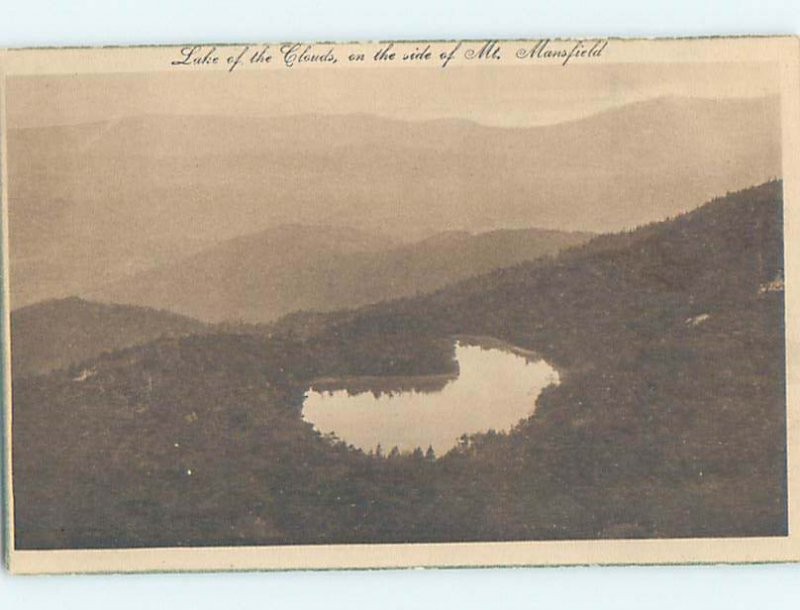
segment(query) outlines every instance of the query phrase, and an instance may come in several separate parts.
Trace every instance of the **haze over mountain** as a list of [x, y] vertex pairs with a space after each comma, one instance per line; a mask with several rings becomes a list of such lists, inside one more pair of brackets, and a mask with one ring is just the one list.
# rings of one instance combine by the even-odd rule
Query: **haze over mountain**
[[306, 115], [272, 119], [144, 116], [80, 125], [14, 129], [9, 130], [9, 207], [13, 306], [88, 291], [131, 273], [171, 263], [221, 240], [284, 224], [317, 224], [354, 228], [406, 241], [453, 229], [475, 231], [536, 226], [550, 229], [606, 231], [658, 220], [700, 204], [711, 196], [780, 175], [780, 111], [778, 98], [712, 100], [669, 97], [632, 104], [579, 120], [545, 127], [517, 128], [487, 127], [461, 120], [407, 122], [364, 115]]
[[[167, 338], [98, 356], [85, 364], [86, 376], [64, 369], [39, 378], [14, 378], [13, 446], [16, 547], [25, 549], [221, 545], [778, 536], [787, 535], [786, 423], [782, 184], [776, 181], [713, 200], [693, 212], [628, 233], [604, 236], [558, 254], [475, 277], [431, 294], [315, 317], [313, 332], [217, 333]], [[490, 336], [536, 352], [559, 369], [562, 382], [540, 394], [534, 413], [507, 434], [489, 432], [464, 437], [457, 448], [435, 460], [418, 455], [370, 455], [314, 431], [301, 414], [311, 380], [322, 377], [415, 375], [453, 372], [453, 335]], [[295, 315], [292, 322], [302, 329], [305, 316]]]
[[385, 240], [354, 229], [316, 226], [283, 226], [230, 240], [173, 264], [127, 277], [87, 294], [88, 298], [109, 302], [133, 304], [169, 310], [211, 322], [231, 321], [268, 322], [297, 310], [329, 311], [427, 292], [480, 273], [553, 254], [564, 248], [583, 243], [591, 234], [540, 230], [503, 230], [474, 235], [464, 232], [440, 233], [419, 242], [392, 247]]
[[73, 297], [64, 299], [46, 301], [18, 309], [11, 313], [11, 333], [13, 341], [12, 360], [12, 369], [15, 376], [43, 373], [75, 364], [108, 351], [145, 343], [161, 337], [173, 337], [202, 332], [207, 328], [203, 323], [172, 313], [139, 307], [93, 303]]

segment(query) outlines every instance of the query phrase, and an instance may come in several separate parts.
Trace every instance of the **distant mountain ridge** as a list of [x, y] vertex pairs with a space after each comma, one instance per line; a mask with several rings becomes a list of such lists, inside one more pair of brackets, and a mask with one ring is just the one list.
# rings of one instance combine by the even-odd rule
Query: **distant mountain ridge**
[[[787, 495], [782, 183], [773, 182], [720, 197], [687, 214], [626, 233], [603, 236], [559, 254], [500, 269], [426, 295], [311, 317], [314, 329], [303, 333], [304, 316], [291, 316], [298, 329], [278, 323], [271, 334], [213, 333], [160, 340], [91, 358], [86, 376], [64, 371], [14, 381], [14, 457], [17, 549], [222, 545], [433, 542], [785, 536], [788, 530]], [[458, 447], [437, 459], [371, 456], [315, 432], [301, 414], [310, 380], [329, 375], [415, 375], [452, 369], [453, 334], [487, 335], [539, 353], [559, 369], [560, 383], [542, 392], [532, 415], [507, 434], [489, 432], [462, 437]]]
[[42, 302], [16, 310], [11, 312], [12, 372], [15, 377], [33, 374], [41, 374], [92, 358], [105, 351], [110, 351], [148, 342], [163, 336], [178, 336], [201, 332], [208, 328], [201, 322], [173, 313], [132, 306], [98, 304], [73, 297]]
[[580, 243], [590, 236], [549, 231], [498, 231], [474, 236], [466, 232], [452, 232], [434, 236], [416, 244], [398, 246], [382, 236], [375, 236], [355, 230], [312, 226], [294, 226], [277, 228], [234, 239], [167, 268], [139, 274], [90, 297], [107, 299], [105, 303], [78, 297], [48, 300], [11, 311], [14, 376], [40, 374], [82, 362], [104, 352], [147, 343], [158, 338], [210, 332], [268, 332], [252, 325], [269, 321], [298, 309], [330, 310], [425, 292], [478, 273], [523, 260], [554, 254], [561, 248]]
[[351, 228], [291, 225], [233, 239], [168, 266], [140, 273], [86, 294], [87, 298], [100, 301], [133, 304], [172, 311], [210, 322], [237, 321], [264, 323], [298, 310], [329, 311], [428, 292], [464, 278], [523, 261], [554, 254], [562, 249], [584, 242], [590, 234], [533, 229], [523, 230], [501, 230], [473, 235], [468, 232], [449, 232], [435, 235], [416, 243], [396, 245], [385, 238]]
[[197, 252], [213, 243], [270, 227], [297, 223], [348, 227], [399, 236], [403, 242], [454, 229], [482, 232], [500, 228], [540, 227], [560, 230], [609, 231], [662, 219], [695, 206], [726, 190], [734, 190], [781, 175], [780, 104], [778, 98], [727, 100], [660, 98], [625, 106], [568, 123], [519, 129], [482, 126], [468, 121], [403, 122], [366, 115], [338, 116], [304, 115], [272, 119], [142, 116], [104, 123], [9, 130], [9, 223], [14, 307], [89, 290], [103, 284], [148, 267], [159, 267]]

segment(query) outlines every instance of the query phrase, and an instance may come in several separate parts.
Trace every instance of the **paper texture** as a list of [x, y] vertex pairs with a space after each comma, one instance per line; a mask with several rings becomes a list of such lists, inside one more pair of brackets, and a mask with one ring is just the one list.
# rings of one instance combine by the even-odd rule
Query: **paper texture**
[[284, 43], [161, 47], [5, 50], [1, 52], [6, 556], [11, 571], [28, 573], [748, 562], [798, 560], [798, 443], [796, 291], [800, 47], [795, 37], [661, 40], [402, 41], [363, 43]]

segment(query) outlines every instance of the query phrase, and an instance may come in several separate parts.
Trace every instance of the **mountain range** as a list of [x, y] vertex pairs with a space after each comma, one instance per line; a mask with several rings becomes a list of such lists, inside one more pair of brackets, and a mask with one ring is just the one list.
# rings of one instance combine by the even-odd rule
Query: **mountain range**
[[89, 302], [74, 296], [64, 299], [50, 300], [21, 308], [11, 313], [12, 367], [15, 376], [40, 374], [81, 362], [104, 352], [144, 343], [166, 336], [176, 336], [204, 332], [206, 325], [198, 321], [169, 312], [140, 307]]
[[89, 299], [164, 309], [210, 322], [237, 321], [264, 323], [299, 310], [330, 311], [428, 292], [477, 274], [556, 253], [561, 249], [581, 243], [591, 236], [585, 233], [539, 230], [500, 230], [474, 235], [464, 232], [441, 233], [415, 243], [396, 245], [382, 237], [351, 228], [291, 225], [275, 228], [233, 239], [171, 264], [126, 277], [82, 295]]
[[[632, 231], [600, 236], [556, 254], [497, 269], [429, 293], [327, 314], [293, 314], [264, 332], [214, 330], [172, 335], [89, 358], [76, 368], [14, 378], [13, 435], [17, 547], [30, 549], [235, 544], [306, 544], [558, 539], [784, 536], [787, 531], [787, 503], [782, 183], [774, 181], [714, 199], [691, 212]], [[434, 460], [417, 455], [371, 456], [316, 432], [302, 417], [302, 404], [311, 379], [344, 375], [411, 375], [452, 371], [452, 336], [487, 335], [539, 353], [559, 370], [561, 383], [541, 393], [534, 414], [505, 435], [490, 432], [464, 437], [457, 448]], [[60, 301], [49, 314], [55, 318], [66, 303]]]
[[560, 250], [586, 241], [588, 234], [538, 230], [498, 231], [475, 235], [462, 232], [442, 233], [414, 244], [399, 246], [381, 237], [351, 229], [297, 225], [281, 227], [230, 240], [166, 267], [134, 274], [81, 297], [46, 300], [11, 311], [11, 329], [14, 342], [13, 367], [15, 375], [39, 374], [81, 362], [104, 351], [145, 343], [160, 337], [226, 330], [266, 333], [258, 324], [275, 322], [279, 316], [304, 311], [324, 312], [428, 292], [473, 275], [543, 256], [552, 256]]
[[524, 128], [489, 127], [461, 120], [407, 122], [366, 115], [302, 115], [277, 119], [147, 115], [97, 123], [8, 130], [9, 222], [13, 306], [94, 291], [125, 276], [171, 264], [225, 240], [283, 225], [350, 227], [404, 244], [450, 230], [477, 232], [534, 227], [573, 231], [613, 231], [668, 217], [691, 208], [720, 193], [780, 176], [780, 106], [778, 98], [715, 100], [667, 97], [622, 106], [584, 119], [548, 126]]

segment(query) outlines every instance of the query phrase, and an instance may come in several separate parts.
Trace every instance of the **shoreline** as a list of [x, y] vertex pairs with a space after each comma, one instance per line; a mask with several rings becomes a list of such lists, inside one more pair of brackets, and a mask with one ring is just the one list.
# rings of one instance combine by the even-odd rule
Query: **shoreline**
[[508, 352], [535, 361], [544, 360], [543, 355], [536, 351], [520, 347], [489, 335], [453, 335], [455, 342], [471, 346], [477, 346], [486, 349], [495, 349]]
[[386, 391], [388, 390], [378, 386], [396, 386], [393, 388], [389, 388], [388, 391], [426, 391], [415, 388], [406, 389], [412, 385], [425, 385], [442, 384], [442, 387], [448, 383], [459, 378], [459, 372], [451, 373], [444, 373], [425, 375], [405, 376], [401, 375], [393, 376], [377, 376], [373, 375], [367, 376], [325, 377], [314, 379], [309, 384], [309, 391], [326, 392], [348, 390], [352, 387], [372, 386], [359, 391], [359, 393], [373, 391], [373, 386], [376, 391]]
[[[438, 391], [448, 383], [457, 380], [460, 374], [459, 365], [456, 359], [456, 370], [453, 372], [422, 375], [393, 375], [389, 376], [371, 375], [361, 375], [314, 378], [308, 384], [308, 391], [324, 392], [347, 391], [352, 393], [406, 391]], [[479, 347], [488, 350], [499, 350], [525, 358], [529, 363], [545, 360], [539, 352], [514, 345], [498, 338], [486, 335], [454, 335], [449, 338], [453, 341], [454, 348], [459, 345]], [[563, 373], [558, 368], [548, 362], [557, 372], [561, 381]]]

